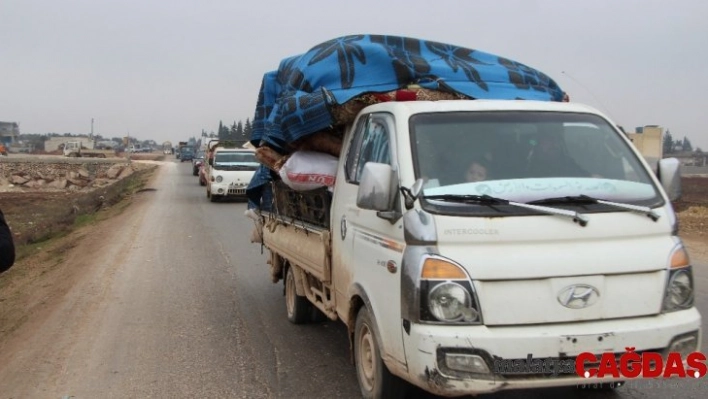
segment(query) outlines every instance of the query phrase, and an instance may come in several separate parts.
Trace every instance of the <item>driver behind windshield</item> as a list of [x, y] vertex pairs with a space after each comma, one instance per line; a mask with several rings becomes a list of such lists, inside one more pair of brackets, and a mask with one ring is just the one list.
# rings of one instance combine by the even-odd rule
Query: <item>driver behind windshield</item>
[[539, 133], [536, 143], [532, 148], [528, 156], [527, 171], [530, 177], [590, 177], [590, 173], [577, 164], [568, 154], [564, 141], [563, 134], [563, 125], [548, 125], [546, 129]]

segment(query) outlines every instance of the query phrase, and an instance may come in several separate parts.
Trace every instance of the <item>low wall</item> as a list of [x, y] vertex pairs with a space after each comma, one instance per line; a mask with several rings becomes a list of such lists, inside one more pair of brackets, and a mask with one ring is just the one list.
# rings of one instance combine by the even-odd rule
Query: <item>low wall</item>
[[132, 174], [136, 169], [134, 165], [124, 159], [88, 160], [63, 159], [59, 161], [55, 159], [10, 159], [0, 161], [0, 191], [13, 191], [30, 189], [49, 190], [87, 190], [108, 185], [112, 182]]

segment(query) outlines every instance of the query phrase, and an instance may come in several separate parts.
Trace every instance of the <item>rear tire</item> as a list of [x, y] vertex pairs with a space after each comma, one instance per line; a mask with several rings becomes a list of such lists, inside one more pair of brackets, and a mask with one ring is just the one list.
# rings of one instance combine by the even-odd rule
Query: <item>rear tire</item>
[[297, 295], [294, 274], [292, 267], [288, 267], [287, 269], [285, 281], [285, 296], [287, 316], [289, 321], [294, 324], [304, 324], [311, 320], [312, 310], [312, 306], [306, 297]]
[[400, 399], [404, 398], [407, 392], [408, 385], [405, 381], [391, 373], [382, 360], [380, 353], [380, 346], [377, 340], [376, 328], [368, 310], [364, 305], [359, 311], [356, 321], [354, 336], [354, 353], [357, 377], [363, 397], [369, 399], [393, 398]]

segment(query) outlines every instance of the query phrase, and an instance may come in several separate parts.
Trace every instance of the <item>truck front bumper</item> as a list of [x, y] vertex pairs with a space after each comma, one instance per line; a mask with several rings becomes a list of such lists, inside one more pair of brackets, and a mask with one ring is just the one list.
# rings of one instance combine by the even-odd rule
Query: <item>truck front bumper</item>
[[223, 182], [219, 183], [215, 182], [211, 182], [211, 195], [213, 195], [225, 197], [244, 198], [246, 197], [246, 191], [247, 185], [241, 185], [230, 183]]
[[[661, 352], [664, 356], [667, 352], [676, 350], [677, 339], [695, 335], [695, 346], [688, 351], [700, 351], [701, 333], [701, 316], [695, 308], [686, 310], [649, 317], [568, 324], [496, 327], [478, 326], [451, 326], [411, 324], [410, 334], [405, 334], [409, 381], [426, 390], [442, 396], [460, 396], [493, 392], [502, 390], [567, 386], [577, 386], [626, 380], [628, 378], [584, 378], [569, 370], [541, 371], [524, 367], [512, 370], [503, 366], [511, 363], [524, 365], [532, 359], [553, 359], [574, 362], [575, 356], [584, 352], [590, 352], [598, 356], [611, 351], [618, 356], [625, 352], [625, 348], [633, 347], [636, 352]], [[479, 372], [486, 367], [488, 372]]]

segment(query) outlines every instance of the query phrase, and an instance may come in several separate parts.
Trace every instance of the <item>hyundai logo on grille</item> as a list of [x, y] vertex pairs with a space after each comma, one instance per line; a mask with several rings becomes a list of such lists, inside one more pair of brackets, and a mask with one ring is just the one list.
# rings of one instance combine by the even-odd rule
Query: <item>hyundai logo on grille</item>
[[593, 305], [598, 301], [600, 294], [596, 288], [590, 285], [584, 284], [575, 284], [563, 288], [559, 293], [557, 297], [559, 303], [565, 307], [572, 309], [582, 309]]

